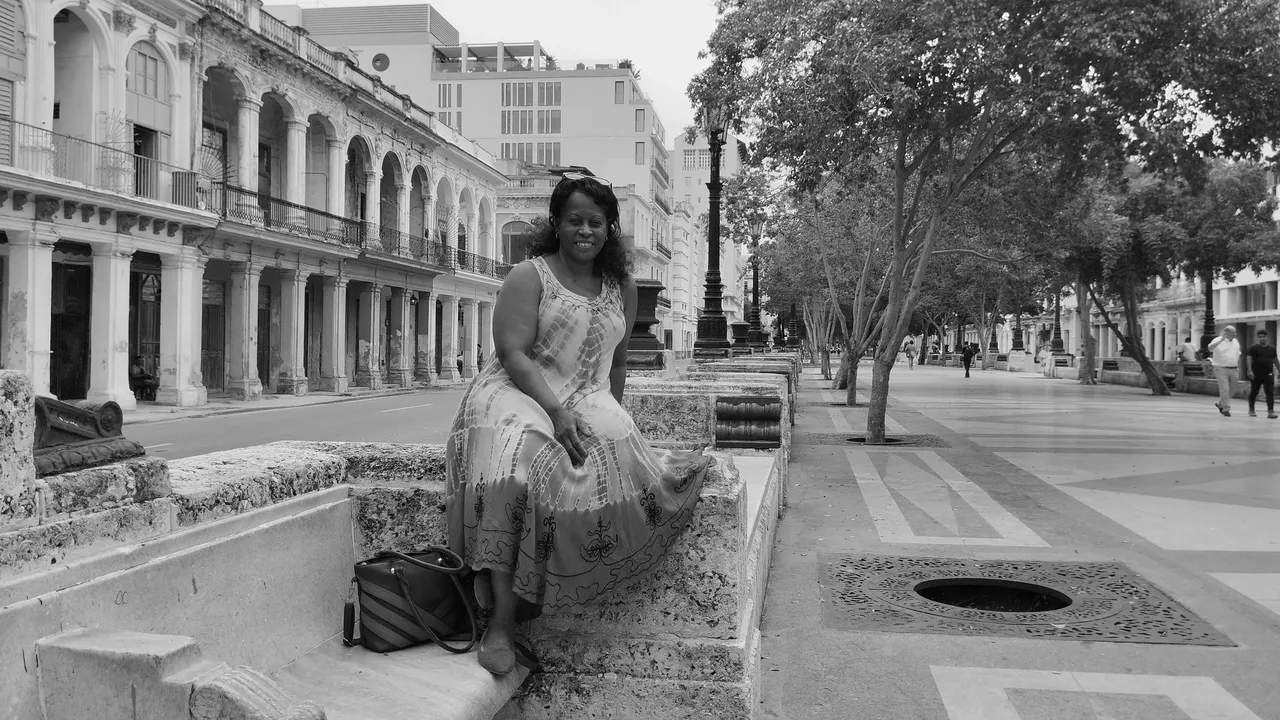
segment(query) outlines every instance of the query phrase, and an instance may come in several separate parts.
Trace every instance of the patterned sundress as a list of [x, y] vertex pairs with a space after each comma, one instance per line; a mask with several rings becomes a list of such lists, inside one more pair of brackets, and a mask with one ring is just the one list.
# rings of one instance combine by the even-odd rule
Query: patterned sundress
[[651, 449], [630, 416], [610, 393], [609, 375], [615, 349], [627, 331], [621, 286], [607, 277], [597, 298], [587, 298], [564, 287], [541, 257], [530, 260], [541, 280], [537, 335], [531, 354], [556, 397], [589, 426], [591, 435], [583, 440], [587, 461], [577, 469], [554, 435], [550, 415], [516, 386], [495, 356], [491, 358], [466, 390], [448, 437], [446, 507], [450, 546], [471, 568], [512, 571], [515, 592], [523, 601], [547, 609], [584, 604], [656, 565], [688, 521], [700, 496], [705, 472], [694, 472], [693, 452]]

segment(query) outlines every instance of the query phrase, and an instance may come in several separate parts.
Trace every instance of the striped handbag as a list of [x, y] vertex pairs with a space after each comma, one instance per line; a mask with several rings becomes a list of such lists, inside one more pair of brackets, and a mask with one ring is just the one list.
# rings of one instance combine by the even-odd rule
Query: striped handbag
[[[433, 546], [417, 552], [380, 551], [372, 558], [356, 563], [353, 581], [356, 588], [356, 601], [346, 603], [343, 634], [344, 643], [349, 646], [360, 644], [372, 651], [386, 653], [431, 641], [450, 652], [463, 653], [470, 651], [478, 642], [478, 629], [475, 610], [472, 605], [474, 573], [465, 567], [461, 559], [447, 548]], [[450, 646], [449, 641], [466, 641], [465, 647]]]

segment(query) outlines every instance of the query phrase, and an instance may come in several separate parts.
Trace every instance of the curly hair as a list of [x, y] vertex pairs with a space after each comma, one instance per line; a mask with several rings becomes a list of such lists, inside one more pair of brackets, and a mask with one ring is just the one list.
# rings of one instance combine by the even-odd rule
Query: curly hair
[[550, 198], [549, 215], [534, 222], [534, 229], [526, 239], [526, 249], [529, 258], [557, 253], [561, 247], [556, 226], [572, 193], [577, 192], [582, 193], [604, 211], [608, 227], [606, 240], [594, 262], [594, 267], [620, 284], [625, 283], [632, 275], [632, 258], [623, 241], [620, 220], [620, 211], [618, 201], [611, 188], [591, 179], [562, 179], [556, 186]]

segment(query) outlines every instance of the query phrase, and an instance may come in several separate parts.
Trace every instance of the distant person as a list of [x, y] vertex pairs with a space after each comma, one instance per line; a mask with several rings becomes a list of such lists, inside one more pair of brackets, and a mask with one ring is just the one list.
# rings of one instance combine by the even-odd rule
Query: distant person
[[977, 348], [975, 344], [971, 343], [966, 343], [961, 354], [962, 362], [965, 372], [964, 378], [970, 378], [970, 370], [973, 360], [977, 353]]
[[1188, 336], [1178, 350], [1177, 357], [1178, 361], [1186, 363], [1196, 362], [1199, 354], [1197, 348], [1192, 344], [1191, 337]]
[[907, 358], [909, 369], [913, 369], [917, 352], [916, 346], [913, 338], [908, 337], [905, 344], [904, 343], [903, 351]]
[[135, 356], [129, 368], [130, 384], [135, 393], [141, 392], [141, 400], [154, 400], [156, 390], [159, 386], [159, 380], [145, 369], [142, 363], [142, 356]]
[[1235, 388], [1235, 384], [1240, 372], [1241, 348], [1237, 340], [1234, 326], [1228, 325], [1223, 328], [1222, 335], [1211, 341], [1208, 347], [1219, 392], [1219, 399], [1216, 405], [1222, 415], [1230, 417], [1230, 400]]
[[1248, 398], [1249, 417], [1256, 417], [1255, 404], [1260, 389], [1264, 389], [1269, 419], [1277, 419], [1274, 403], [1275, 368], [1280, 368], [1280, 359], [1277, 359], [1277, 348], [1268, 344], [1268, 333], [1261, 329], [1257, 334], [1257, 342], [1247, 350], [1248, 361], [1244, 365], [1245, 379], [1251, 382], [1250, 392]]

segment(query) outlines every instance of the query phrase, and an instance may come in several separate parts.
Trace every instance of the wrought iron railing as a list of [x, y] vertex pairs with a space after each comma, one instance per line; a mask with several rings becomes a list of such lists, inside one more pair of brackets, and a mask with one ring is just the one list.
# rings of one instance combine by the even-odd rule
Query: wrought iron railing
[[654, 203], [656, 204], [668, 214], [672, 213], [669, 201], [667, 201], [665, 197], [660, 194], [655, 193], [653, 196]]
[[655, 156], [651, 162], [652, 167], [657, 174], [670, 186], [670, 178], [668, 173], [662, 163]]
[[662, 254], [668, 258], [672, 258], [672, 253], [669, 247], [664, 243], [660, 240], [655, 240], [655, 247], [658, 253]]
[[664, 293], [659, 293], [657, 300], [657, 305], [660, 307], [671, 308], [672, 304], [670, 298]]
[[209, 207], [228, 220], [319, 240], [327, 243], [352, 247], [362, 247], [365, 243], [365, 229], [363, 223], [305, 206], [292, 203], [267, 195], [222, 183], [212, 183]]
[[124, 149], [61, 134], [6, 118], [0, 118], [0, 164], [15, 167], [37, 175], [54, 177], [88, 187], [196, 208], [203, 208], [207, 203], [208, 182], [200, 180], [196, 173]]

